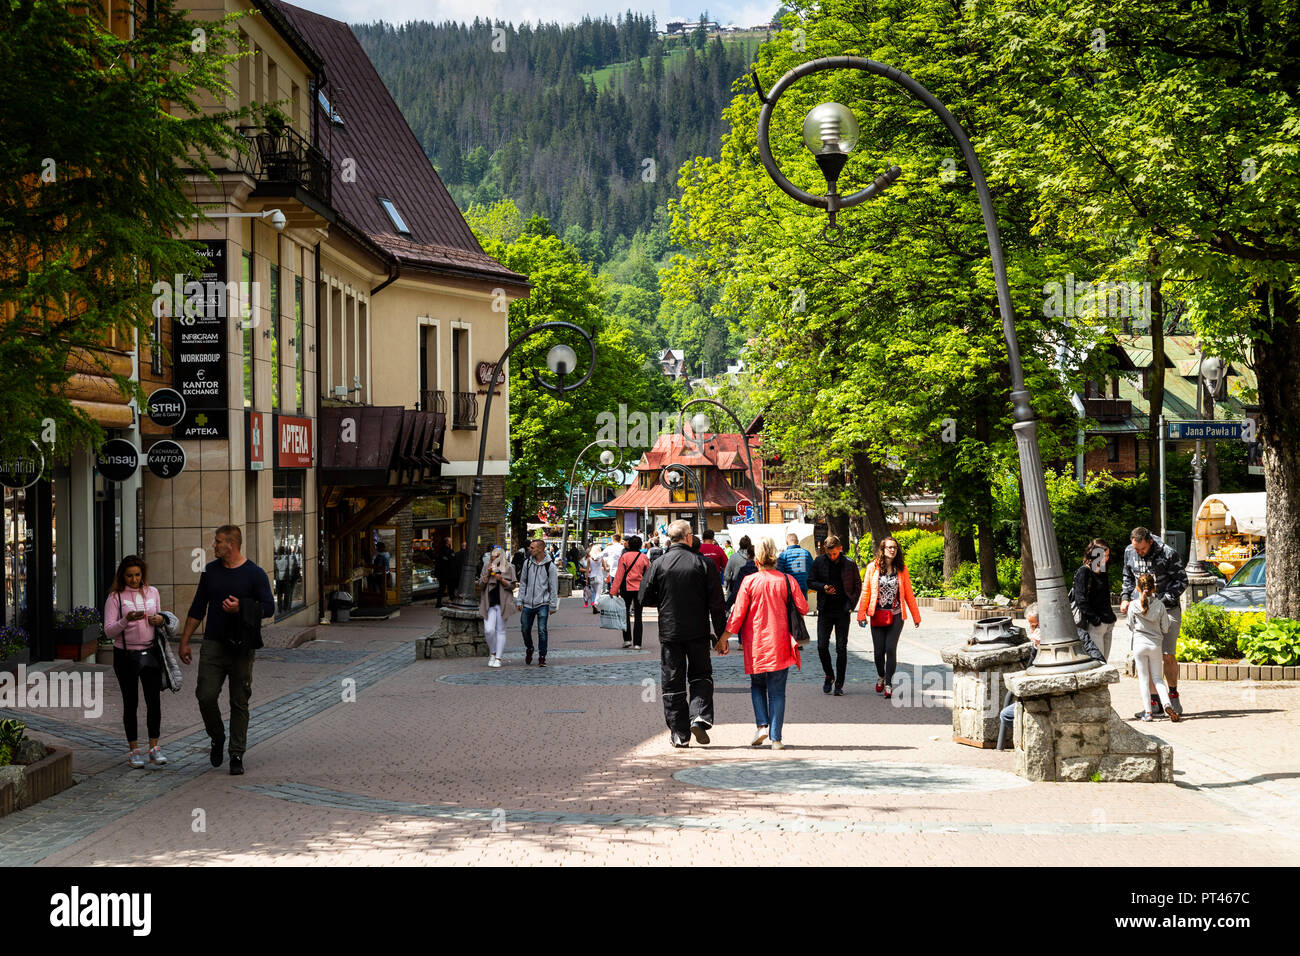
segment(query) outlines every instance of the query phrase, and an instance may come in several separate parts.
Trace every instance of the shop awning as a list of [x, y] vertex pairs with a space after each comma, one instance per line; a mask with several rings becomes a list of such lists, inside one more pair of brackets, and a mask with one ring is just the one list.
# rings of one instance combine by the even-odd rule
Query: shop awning
[[1235, 526], [1236, 533], [1262, 537], [1266, 535], [1266, 492], [1219, 494], [1208, 496], [1202, 503], [1198, 519], [1198, 533], [1210, 533], [1201, 526], [1209, 526], [1211, 522], [1220, 527]]
[[325, 485], [383, 486], [404, 487], [438, 476], [447, 459], [440, 454], [447, 417], [441, 413], [383, 406], [335, 406], [321, 408], [318, 417], [321, 481]]

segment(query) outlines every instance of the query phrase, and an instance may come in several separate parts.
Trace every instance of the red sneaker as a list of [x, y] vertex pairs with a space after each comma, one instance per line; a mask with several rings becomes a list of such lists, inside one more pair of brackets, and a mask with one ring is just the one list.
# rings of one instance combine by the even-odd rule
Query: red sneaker
[[885, 685], [883, 693], [883, 697], [886, 699], [892, 699], [892, 689], [889, 685]]
[[876, 693], [881, 693], [884, 691], [885, 685], [883, 678], [879, 678], [875, 687]]

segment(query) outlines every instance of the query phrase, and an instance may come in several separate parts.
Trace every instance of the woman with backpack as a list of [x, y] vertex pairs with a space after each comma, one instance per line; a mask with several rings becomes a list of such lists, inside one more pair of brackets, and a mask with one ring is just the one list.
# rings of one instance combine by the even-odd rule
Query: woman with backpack
[[641, 581], [649, 565], [649, 559], [641, 551], [642, 542], [640, 536], [632, 536], [627, 541], [627, 546], [618, 560], [612, 579], [609, 593], [616, 597], [622, 595], [627, 611], [623, 648], [641, 649], [642, 645], [643, 627], [639, 590]]
[[516, 582], [513, 565], [507, 559], [503, 549], [497, 545], [491, 552], [488, 564], [481, 573], [479, 583], [483, 586], [480, 601], [480, 614], [484, 621], [485, 638], [489, 649], [488, 667], [502, 667], [501, 657], [506, 644], [506, 620], [515, 610], [513, 592]]
[[859, 625], [865, 627], [870, 620], [878, 679], [875, 690], [887, 699], [892, 698], [892, 681], [897, 662], [897, 646], [909, 609], [915, 626], [920, 627], [919, 610], [905, 565], [902, 551], [894, 537], [886, 537], [880, 542], [876, 558], [869, 566], [866, 585], [863, 589], [857, 615]]
[[775, 569], [778, 553], [772, 538], [761, 538], [755, 559], [757, 571], [745, 577], [739, 585], [719, 653], [728, 654], [730, 637], [739, 635], [744, 654], [745, 672], [751, 676], [751, 696], [757, 729], [750, 745], [757, 747], [770, 738], [773, 749], [783, 749], [783, 729], [788, 671], [791, 666], [802, 667], [798, 643], [790, 630], [787, 605], [792, 601], [801, 616], [808, 613], [807, 597], [794, 578]]
[[123, 722], [129, 748], [128, 763], [131, 768], [144, 768], [146, 761], [138, 746], [138, 714], [139, 692], [143, 687], [146, 709], [146, 723], [149, 740], [148, 762], [158, 768], [168, 763], [160, 748], [162, 668], [163, 664], [154, 650], [155, 628], [174, 624], [175, 618], [168, 620], [161, 608], [159, 592], [147, 582], [147, 564], [136, 555], [128, 555], [119, 563], [103, 614], [105, 636], [114, 640], [113, 667], [123, 697]]
[[1106, 542], [1100, 539], [1094, 539], [1085, 550], [1083, 562], [1074, 575], [1071, 598], [1077, 626], [1086, 628], [1093, 641], [1105, 657], [1109, 658], [1113, 629], [1117, 617], [1111, 603], [1111, 591], [1107, 568], [1110, 558], [1110, 549]]

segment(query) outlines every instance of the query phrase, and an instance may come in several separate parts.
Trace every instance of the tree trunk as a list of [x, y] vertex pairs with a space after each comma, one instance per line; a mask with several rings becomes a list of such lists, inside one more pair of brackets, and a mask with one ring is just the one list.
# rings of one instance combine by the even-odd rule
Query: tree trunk
[[827, 516], [827, 520], [829, 532], [839, 538], [842, 546], [848, 551], [850, 529], [848, 515], [843, 502], [844, 491], [847, 484], [842, 469], [838, 469], [828, 474], [828, 489], [834, 497], [834, 501]]
[[[1150, 380], [1149, 415], [1150, 439], [1148, 464], [1150, 528], [1160, 530], [1160, 513], [1161, 491], [1160, 480], [1161, 468], [1158, 417], [1162, 414], [1164, 403], [1165, 359], [1163, 328], [1164, 315], [1162, 285], [1160, 279], [1152, 279], [1150, 328], [1152, 349]], [[1148, 258], [1153, 271], [1158, 262], [1158, 254], [1153, 250]]]
[[1264, 292], [1272, 300], [1272, 322], [1267, 331], [1270, 341], [1265, 344], [1257, 333], [1253, 338], [1254, 366], [1259, 384], [1259, 434], [1262, 445], [1267, 507], [1266, 613], [1269, 618], [1280, 617], [1300, 619], [1300, 389], [1295, 388], [1295, 373], [1300, 366], [1300, 306], [1286, 298], [1285, 290], [1275, 287]]
[[1036, 580], [1028, 526], [1028, 521], [1022, 477], [1018, 478], [1020, 519], [1019, 526], [1021, 581], [1019, 596], [1020, 601], [1026, 606], [1037, 601]]
[[[516, 550], [527, 544], [526, 529], [525, 496], [521, 494], [512, 499], [512, 503], [510, 523], [513, 546]], [[471, 543], [471, 551], [475, 548]]]
[[960, 561], [965, 562], [977, 560], [977, 556], [974, 537], [969, 531], [960, 534], [958, 539], [959, 543], [959, 547]]
[[[991, 490], [986, 476], [979, 481], [975, 509], [977, 520], [978, 546], [978, 557], [980, 568], [981, 590], [985, 596], [992, 596], [997, 593], [998, 585], [993, 533], [993, 503]], [[975, 415], [976, 437], [985, 446], [989, 445], [991, 432], [989, 420], [986, 410], [982, 408]]]
[[866, 520], [874, 546], [890, 534], [876, 476], [876, 463], [864, 452], [858, 452], [853, 455], [853, 466], [856, 488], [864, 507]]
[[945, 521], [943, 526], [944, 542], [943, 581], [948, 583], [960, 564], [961, 558], [961, 539], [951, 521]]

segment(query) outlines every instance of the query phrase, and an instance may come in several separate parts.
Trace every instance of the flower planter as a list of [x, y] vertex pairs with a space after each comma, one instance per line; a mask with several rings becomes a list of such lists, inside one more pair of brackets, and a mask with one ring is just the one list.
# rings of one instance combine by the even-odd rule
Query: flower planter
[[18, 665], [30, 663], [30, 649], [25, 648], [10, 657], [0, 658], [0, 673], [9, 673], [16, 674]]
[[[23, 809], [50, 797], [73, 785], [72, 770], [72, 751], [65, 748], [47, 747], [48, 753], [42, 760], [27, 766], [14, 765], [3, 769], [11, 772], [6, 775], [12, 779], [0, 780], [0, 817], [17, 810]], [[11, 773], [15, 770], [22, 771], [17, 774]]]
[[97, 623], [78, 629], [63, 627], [54, 629], [56, 659], [74, 660], [80, 662], [85, 661], [96, 653], [100, 629]]
[[933, 610], [941, 612], [956, 612], [960, 610], [962, 602], [958, 599], [940, 598], [935, 598], [932, 605]]

